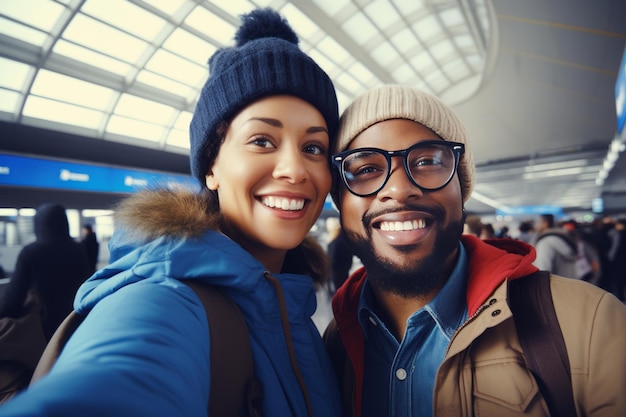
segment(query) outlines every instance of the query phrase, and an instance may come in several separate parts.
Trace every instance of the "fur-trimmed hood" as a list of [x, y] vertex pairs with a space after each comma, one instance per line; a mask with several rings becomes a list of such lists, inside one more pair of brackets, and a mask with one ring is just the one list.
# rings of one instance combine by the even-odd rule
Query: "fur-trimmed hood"
[[[257, 291], [260, 285], [264, 285], [266, 269], [259, 261], [235, 242], [219, 231], [220, 214], [208, 212], [209, 200], [205, 194], [179, 190], [175, 191], [161, 189], [139, 192], [124, 200], [118, 206], [114, 214], [116, 229], [109, 243], [110, 261], [108, 266], [94, 274], [78, 291], [75, 306], [79, 311], [89, 309], [102, 298], [131, 283], [143, 280], [199, 279], [219, 287], [227, 287], [245, 293]], [[288, 252], [283, 273], [278, 276], [290, 276], [310, 287], [311, 280], [300, 275], [312, 276], [320, 273], [320, 264], [324, 265], [323, 250], [309, 250], [309, 245], [316, 242], [309, 241]]]
[[139, 241], [150, 241], [162, 236], [169, 236], [175, 238], [182, 238], [199, 237], [208, 230], [218, 230], [220, 218], [219, 213], [212, 213], [208, 211], [209, 202], [207, 193], [196, 193], [185, 190], [156, 189], [158, 190], [143, 190], [124, 200], [116, 208], [114, 216], [116, 227], [127, 231], [127, 238]]

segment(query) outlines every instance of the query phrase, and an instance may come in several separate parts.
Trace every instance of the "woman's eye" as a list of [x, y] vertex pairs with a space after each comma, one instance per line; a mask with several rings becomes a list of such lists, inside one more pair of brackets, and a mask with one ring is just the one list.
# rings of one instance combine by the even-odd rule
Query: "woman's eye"
[[260, 147], [267, 148], [274, 147], [274, 146], [269, 139], [265, 137], [259, 136], [260, 137], [255, 137], [251, 142], [251, 143]]
[[325, 155], [326, 153], [326, 148], [320, 145], [314, 144], [310, 144], [312, 145], [308, 145], [304, 148], [304, 152], [309, 154], [318, 155]]

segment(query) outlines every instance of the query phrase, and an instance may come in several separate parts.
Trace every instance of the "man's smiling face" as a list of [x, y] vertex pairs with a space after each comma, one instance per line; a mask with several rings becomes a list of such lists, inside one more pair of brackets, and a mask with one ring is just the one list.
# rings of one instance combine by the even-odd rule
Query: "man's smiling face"
[[[442, 189], [435, 191], [423, 191], [414, 185], [408, 177], [403, 166], [402, 158], [392, 158], [391, 175], [384, 187], [377, 194], [367, 197], [357, 197], [343, 187], [340, 204], [342, 224], [358, 255], [367, 269], [372, 284], [384, 290], [407, 296], [428, 294], [441, 286], [454, 266], [463, 224], [463, 204], [458, 174]], [[373, 125], [358, 135], [351, 143], [349, 149], [372, 147], [388, 150], [400, 150], [425, 140], [440, 139], [433, 131], [418, 123], [402, 119], [391, 119]]]

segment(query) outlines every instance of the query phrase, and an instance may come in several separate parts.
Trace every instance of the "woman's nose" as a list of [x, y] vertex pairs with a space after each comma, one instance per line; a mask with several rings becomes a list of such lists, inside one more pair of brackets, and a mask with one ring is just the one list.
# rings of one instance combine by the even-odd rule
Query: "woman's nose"
[[299, 148], [295, 149], [291, 147], [286, 147], [278, 153], [278, 159], [275, 167], [273, 173], [274, 178], [281, 179], [286, 179], [293, 183], [300, 183], [308, 179], [308, 172], [305, 166], [303, 156]]

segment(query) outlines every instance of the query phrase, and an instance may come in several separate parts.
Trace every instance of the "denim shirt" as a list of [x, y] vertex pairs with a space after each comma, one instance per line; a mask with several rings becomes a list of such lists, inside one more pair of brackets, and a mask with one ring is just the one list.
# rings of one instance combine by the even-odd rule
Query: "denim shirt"
[[373, 294], [370, 284], [366, 281], [360, 297], [359, 310], [359, 322], [364, 331], [366, 341], [365, 356], [365, 375], [362, 410], [363, 417], [378, 417], [382, 416], [399, 417], [411, 416], [430, 417], [432, 413], [433, 390], [436, 374], [454, 332], [467, 320], [466, 279], [467, 255], [463, 245], [459, 243], [459, 255], [457, 263], [447, 282], [432, 301], [409, 317], [402, 343], [397, 340], [371, 308], [373, 304]]

